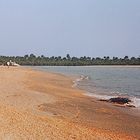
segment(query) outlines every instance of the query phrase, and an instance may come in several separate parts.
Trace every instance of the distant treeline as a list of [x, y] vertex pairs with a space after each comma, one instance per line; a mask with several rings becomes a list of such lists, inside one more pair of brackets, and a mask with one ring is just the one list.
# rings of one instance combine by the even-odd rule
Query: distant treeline
[[43, 55], [39, 56], [35, 56], [34, 54], [29, 54], [31, 55], [19, 56], [0, 56], [0, 63], [1, 65], [6, 64], [6, 62], [11, 60], [21, 65], [25, 65], [40, 66], [76, 66], [93, 65], [140, 65], [140, 57], [133, 57], [129, 58], [128, 56], [123, 57], [125, 58], [121, 58], [115, 57], [111, 58], [108, 56], [103, 57], [103, 58], [98, 57], [94, 58], [90, 57], [83, 56], [85, 57], [71, 57], [68, 53], [65, 58], [60, 56], [56, 57], [55, 56], [49, 57], [47, 57]]

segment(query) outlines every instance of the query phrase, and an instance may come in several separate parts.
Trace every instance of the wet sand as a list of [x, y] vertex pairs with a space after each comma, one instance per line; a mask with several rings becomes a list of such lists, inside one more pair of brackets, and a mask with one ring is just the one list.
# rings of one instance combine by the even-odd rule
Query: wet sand
[[131, 108], [123, 108], [111, 105], [107, 103], [101, 102], [96, 99], [85, 96], [83, 91], [72, 87], [73, 83], [73, 79], [62, 75], [38, 71], [20, 67], [18, 68], [10, 67], [9, 69], [6, 67], [0, 67], [0, 139], [5, 140], [17, 140], [21, 139], [40, 140], [132, 140], [136, 140], [140, 139], [140, 115], [133, 113], [136, 111]]

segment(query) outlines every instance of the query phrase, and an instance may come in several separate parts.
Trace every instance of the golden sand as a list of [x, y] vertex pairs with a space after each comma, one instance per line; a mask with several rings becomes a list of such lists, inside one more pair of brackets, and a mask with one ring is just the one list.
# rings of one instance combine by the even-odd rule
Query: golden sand
[[97, 101], [97, 100], [83, 95], [84, 91], [82, 91], [72, 87], [73, 82], [71, 78], [58, 74], [43, 72], [38, 71], [25, 68], [14, 68], [0, 67], [0, 139], [5, 140], [60, 140], [132, 140], [136, 140], [140, 139], [140, 117], [130, 114], [131, 109], [126, 109], [110, 105], [110, 104]]

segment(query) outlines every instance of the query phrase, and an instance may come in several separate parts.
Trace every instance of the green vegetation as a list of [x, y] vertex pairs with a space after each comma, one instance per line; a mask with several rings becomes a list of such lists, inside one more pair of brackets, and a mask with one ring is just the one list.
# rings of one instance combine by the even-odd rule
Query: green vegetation
[[94, 58], [83, 56], [85, 57], [76, 58], [78, 57], [71, 57], [68, 53], [65, 58], [60, 56], [56, 57], [52, 56], [53, 57], [47, 57], [43, 55], [39, 56], [35, 56], [34, 54], [29, 54], [31, 55], [19, 56], [0, 56], [0, 64], [6, 64], [7, 61], [11, 60], [21, 65], [25, 65], [42, 66], [75, 66], [92, 65], [140, 65], [140, 57], [135, 58], [135, 57], [128, 58], [130, 57], [126, 56], [124, 58], [120, 58], [116, 57], [111, 58], [108, 56], [106, 56], [102, 58], [98, 57]]

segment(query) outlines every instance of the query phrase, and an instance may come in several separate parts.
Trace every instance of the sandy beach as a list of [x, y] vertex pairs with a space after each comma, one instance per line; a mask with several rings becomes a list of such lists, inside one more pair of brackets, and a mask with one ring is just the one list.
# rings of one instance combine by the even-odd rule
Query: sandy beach
[[75, 87], [72, 87], [73, 83], [73, 79], [71, 77], [67, 77], [60, 74], [48, 73], [21, 67], [0, 67], [0, 139], [3, 140], [42, 140], [140, 140], [140, 116], [132, 112], [136, 112], [131, 108], [123, 108], [112, 105], [108, 103], [98, 101], [98, 100], [84, 95], [84, 91], [80, 90]]

